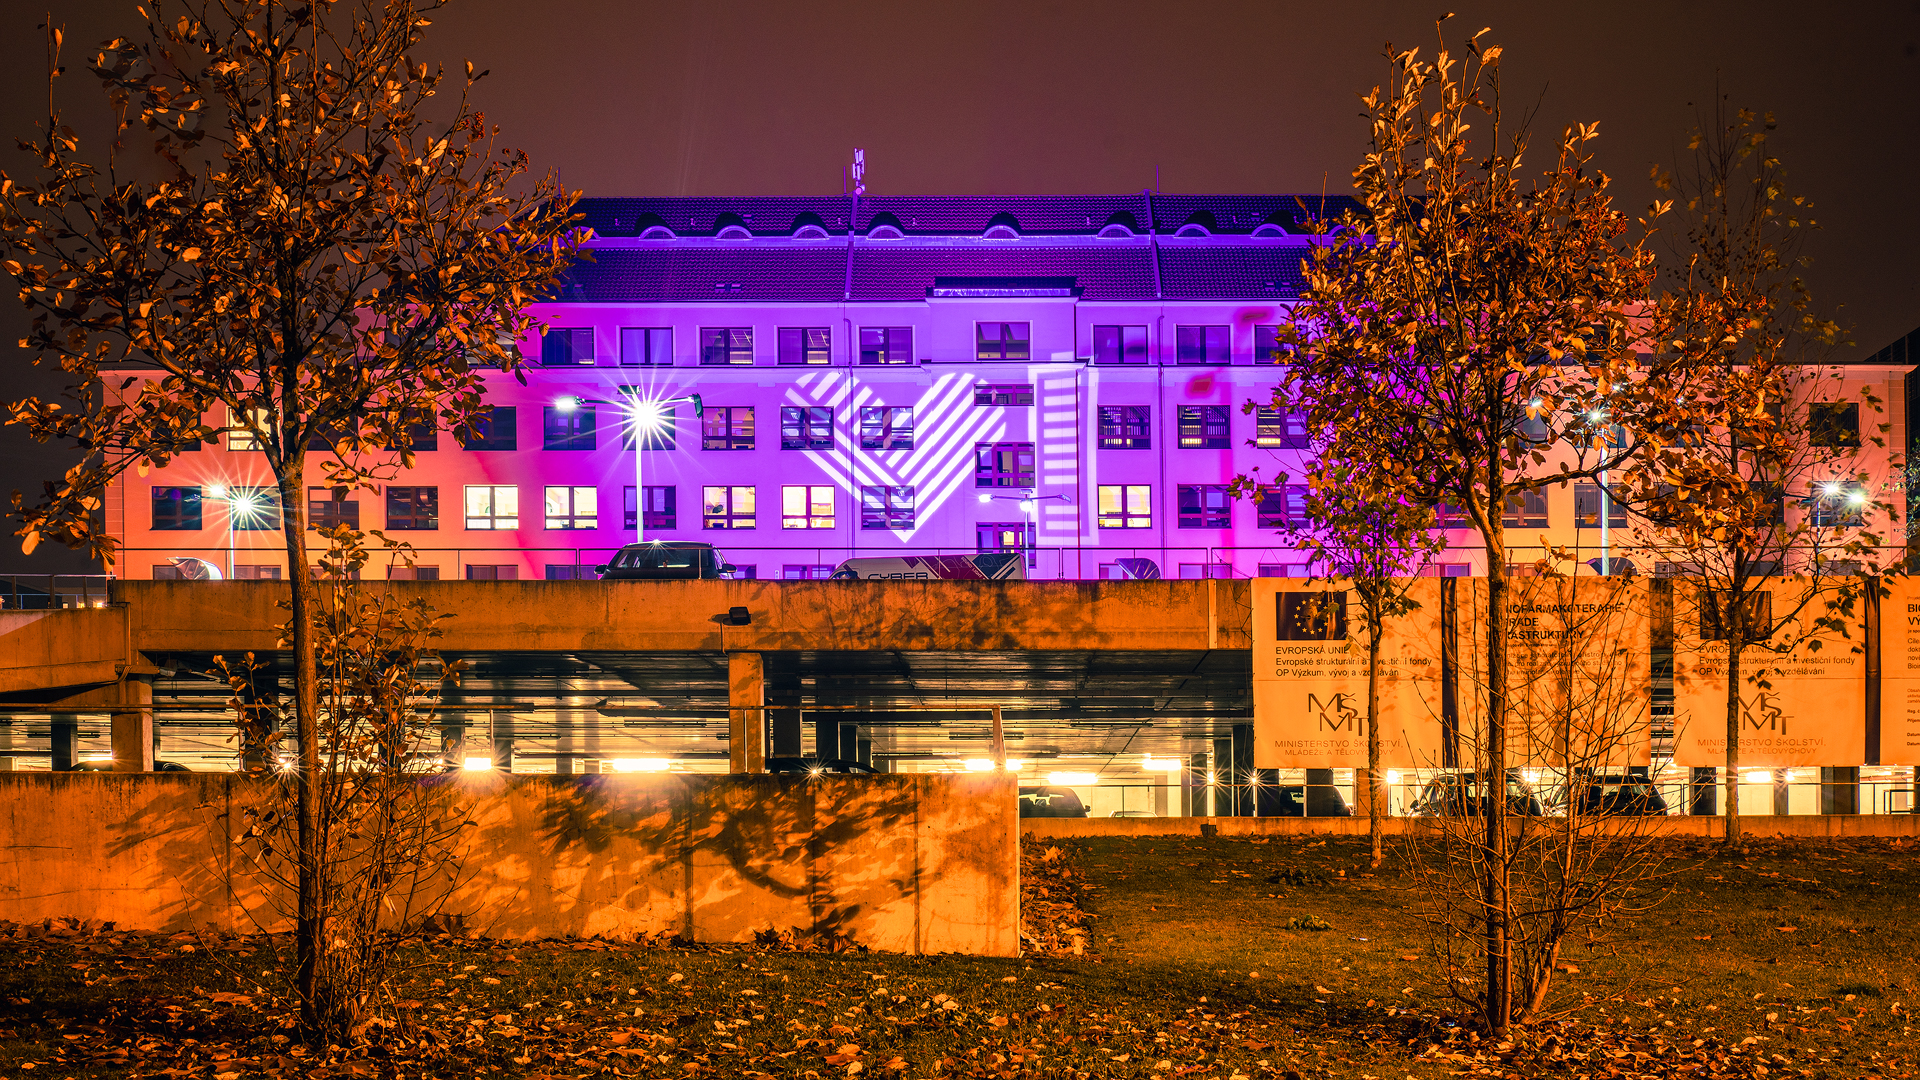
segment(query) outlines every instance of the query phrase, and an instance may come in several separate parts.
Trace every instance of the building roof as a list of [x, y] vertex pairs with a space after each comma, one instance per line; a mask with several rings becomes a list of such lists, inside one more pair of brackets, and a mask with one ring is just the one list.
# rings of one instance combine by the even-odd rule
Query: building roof
[[1180, 195], [1140, 192], [1112, 195], [862, 196], [761, 197], [584, 198], [578, 207], [595, 234], [594, 261], [577, 265], [565, 284], [561, 302], [672, 302], [756, 300], [811, 302], [920, 300], [929, 296], [937, 278], [1060, 278], [1073, 294], [1091, 300], [1264, 300], [1293, 298], [1301, 283], [1302, 239], [1313, 218], [1358, 209], [1350, 197], [1309, 195]]

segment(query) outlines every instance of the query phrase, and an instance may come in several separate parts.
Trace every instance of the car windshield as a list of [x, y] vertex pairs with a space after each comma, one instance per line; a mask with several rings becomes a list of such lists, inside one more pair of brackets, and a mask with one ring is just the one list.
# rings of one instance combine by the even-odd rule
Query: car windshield
[[636, 569], [685, 569], [697, 566], [703, 549], [669, 547], [662, 545], [649, 545], [625, 548], [619, 555], [614, 565], [621, 568]]

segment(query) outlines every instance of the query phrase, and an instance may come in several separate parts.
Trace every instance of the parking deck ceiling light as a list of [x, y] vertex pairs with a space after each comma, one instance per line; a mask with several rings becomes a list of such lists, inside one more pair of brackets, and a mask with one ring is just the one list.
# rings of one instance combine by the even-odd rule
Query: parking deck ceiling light
[[614, 759], [609, 763], [618, 772], [664, 772], [670, 770], [673, 763], [671, 759], [657, 758], [625, 758]]
[[1181, 771], [1184, 767], [1183, 763], [1177, 758], [1155, 758], [1151, 754], [1143, 755], [1141, 766], [1143, 771], [1176, 772]]
[[1086, 786], [1097, 785], [1099, 779], [1098, 774], [1083, 772], [1055, 772], [1047, 774], [1048, 785], [1059, 787]]
[[494, 766], [493, 758], [489, 756], [468, 756], [463, 759], [462, 768], [467, 771], [490, 771]]

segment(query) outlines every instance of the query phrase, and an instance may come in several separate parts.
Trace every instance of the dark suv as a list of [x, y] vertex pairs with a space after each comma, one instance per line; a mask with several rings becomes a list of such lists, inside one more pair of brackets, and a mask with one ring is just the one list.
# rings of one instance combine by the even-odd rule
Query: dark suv
[[1608, 774], [1576, 777], [1571, 785], [1578, 794], [1577, 806], [1580, 813], [1595, 816], [1659, 816], [1668, 814], [1668, 805], [1646, 777], [1628, 775]]
[[601, 580], [718, 579], [730, 576], [735, 570], [709, 543], [683, 541], [654, 541], [626, 545], [617, 551], [607, 564], [595, 568]]
[[1075, 791], [1067, 788], [1055, 787], [1020, 787], [1019, 792], [1019, 817], [1054, 817], [1077, 818], [1088, 817], [1089, 811]]
[[[1480, 780], [1474, 773], [1449, 773], [1434, 777], [1427, 782], [1420, 795], [1408, 808], [1410, 816], [1479, 816], [1483, 811], [1487, 798], [1480, 790]], [[1532, 786], [1525, 781], [1517, 771], [1509, 771], [1506, 784], [1507, 811], [1512, 815], [1536, 817], [1545, 816], [1542, 803]]]

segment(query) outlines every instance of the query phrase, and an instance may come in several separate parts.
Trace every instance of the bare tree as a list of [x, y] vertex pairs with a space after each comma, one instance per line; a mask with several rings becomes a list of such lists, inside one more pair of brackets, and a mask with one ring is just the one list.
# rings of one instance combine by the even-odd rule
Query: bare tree
[[[47, 538], [112, 558], [114, 543], [92, 524], [105, 485], [219, 435], [250, 435], [275, 475], [291, 581], [299, 832], [299, 987], [309, 1029], [319, 1029], [323, 947], [320, 684], [315, 665], [323, 601], [311, 580], [302, 508], [315, 463], [329, 488], [364, 484], [385, 467], [410, 467], [416, 424], [469, 433], [484, 416], [484, 372], [517, 369], [516, 344], [534, 327], [525, 305], [549, 294], [578, 249], [571, 198], [550, 179], [528, 183], [525, 156], [495, 149], [496, 133], [467, 102], [477, 71], [453, 77], [409, 58], [441, 0], [247, 0], [149, 3], [141, 35], [105, 42], [90, 62], [119, 117], [118, 139], [103, 165], [89, 159], [56, 113], [26, 146], [40, 165], [37, 177], [0, 177], [0, 245], [34, 323], [25, 343], [38, 364], [59, 364], [72, 384], [63, 402], [29, 397], [10, 404], [11, 418], [38, 439], [75, 443], [84, 458], [32, 504], [15, 494], [26, 549]], [[120, 147], [139, 128], [150, 134], [166, 176], [152, 183], [128, 178], [116, 166]]]

